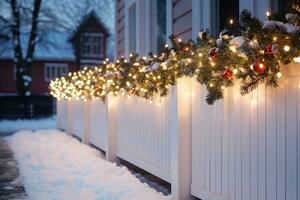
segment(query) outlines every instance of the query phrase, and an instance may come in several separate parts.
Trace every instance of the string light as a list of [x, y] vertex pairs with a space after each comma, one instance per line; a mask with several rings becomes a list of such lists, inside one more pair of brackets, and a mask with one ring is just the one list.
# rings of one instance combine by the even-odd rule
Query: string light
[[294, 57], [293, 60], [294, 62], [299, 63], [300, 63], [300, 57]]
[[285, 49], [283, 50], [287, 52], [290, 51], [290, 46], [286, 45], [285, 45], [283, 49]]
[[234, 74], [237, 74], [238, 73], [238, 69], [234, 68], [233, 71]]
[[283, 75], [282, 74], [281, 72], [277, 72], [276, 76], [279, 78]]

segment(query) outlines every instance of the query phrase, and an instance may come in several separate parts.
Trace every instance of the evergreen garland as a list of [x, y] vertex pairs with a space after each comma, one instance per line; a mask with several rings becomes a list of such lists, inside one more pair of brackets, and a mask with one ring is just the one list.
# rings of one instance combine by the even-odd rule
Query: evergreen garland
[[265, 83], [269, 86], [276, 88], [278, 85], [278, 79], [281, 77], [280, 66], [296, 61], [299, 62], [300, 40], [300, 27], [298, 26], [300, 21], [300, 7], [297, 3], [290, 6], [290, 13], [286, 17], [284, 21], [278, 21], [270, 16], [268, 21], [262, 22], [257, 18], [252, 15], [250, 11], [245, 10], [241, 12], [241, 24], [230, 24], [228, 28], [219, 34], [218, 38], [208, 34], [207, 30], [201, 31], [196, 41], [191, 41], [183, 42], [173, 35], [169, 36], [172, 43], [171, 49], [166, 45], [164, 51], [158, 55], [154, 55], [151, 53], [146, 57], [139, 57], [138, 54], [130, 54], [128, 61], [123, 57], [118, 60], [114, 63], [110, 63], [107, 59], [102, 65], [94, 68], [85, 68], [79, 72], [69, 73], [67, 76], [56, 79], [50, 83], [51, 94], [58, 99], [68, 99], [73, 98], [86, 100], [94, 97], [103, 99], [108, 94], [132, 94], [143, 98], [150, 99], [156, 94], [162, 96], [166, 96], [170, 87], [176, 84], [176, 80], [182, 77], [193, 77], [201, 84], [206, 86], [208, 93], [206, 98], [207, 104], [212, 104], [217, 100], [223, 98], [223, 92], [225, 88], [233, 86], [236, 81], [240, 80], [241, 84], [240, 92], [243, 96], [257, 88], [259, 84]]

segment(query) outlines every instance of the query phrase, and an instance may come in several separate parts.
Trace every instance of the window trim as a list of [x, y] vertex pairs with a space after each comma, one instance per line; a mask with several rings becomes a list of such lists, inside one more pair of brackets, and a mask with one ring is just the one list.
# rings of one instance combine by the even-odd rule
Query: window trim
[[135, 44], [135, 52], [139, 52], [140, 54], [139, 44], [140, 32], [137, 30], [140, 30], [140, 17], [141, 17], [139, 12], [140, 4], [142, 3], [141, 1], [133, 0], [125, 0], [125, 16], [124, 20], [125, 24], [124, 23], [125, 33], [125, 42], [124, 40], [125, 46], [125, 56], [129, 56], [130, 52], [129, 43], [130, 38], [129, 23], [129, 10], [135, 3], [135, 20], [135, 37], [136, 35]]
[[[104, 38], [103, 33], [97, 32], [83, 32], [80, 36], [80, 54], [83, 58], [84, 57], [99, 58], [104, 57]], [[99, 54], [89, 53], [83, 53], [83, 45], [87, 45], [83, 43], [83, 40], [82, 42], [84, 36], [89, 36], [91, 37], [96, 36], [100, 36], [100, 40], [99, 44], [100, 48], [100, 52]], [[92, 43], [88, 45], [92, 46], [96, 46], [96, 45]]]
[[[44, 68], [44, 79], [46, 82], [50, 82], [50, 81], [55, 79], [56, 78], [67, 74], [69, 70], [67, 69], [69, 68], [67, 63], [45, 63]], [[51, 71], [48, 77], [47, 74], [47, 68], [54, 68], [55, 72], [55, 77], [51, 77]], [[58, 74], [57, 68], [65, 68], [65, 73], [60, 72], [60, 74]]]

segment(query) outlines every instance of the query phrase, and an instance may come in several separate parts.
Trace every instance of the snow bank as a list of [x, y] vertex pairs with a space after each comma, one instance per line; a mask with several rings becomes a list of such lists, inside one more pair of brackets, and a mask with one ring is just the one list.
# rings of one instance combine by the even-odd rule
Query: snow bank
[[30, 120], [1, 120], [0, 123], [0, 136], [2, 132], [3, 133], [13, 133], [17, 131], [24, 130], [34, 130], [47, 129], [51, 129], [55, 128], [56, 124], [55, 118], [44, 118], [46, 119]]
[[81, 143], [75, 139], [57, 130], [45, 130], [36, 132], [26, 131], [22, 131], [15, 134], [7, 139], [14, 153], [20, 168], [21, 177], [24, 181], [25, 189], [30, 199], [37, 200], [45, 199], [52, 200], [70, 199], [74, 200], [78, 199], [91, 200], [95, 199], [116, 200], [146, 200], [171, 199], [171, 196], [165, 196], [161, 193], [159, 193], [149, 187], [146, 183], [142, 183], [124, 167], [119, 167], [115, 164], [104, 160], [99, 152]]

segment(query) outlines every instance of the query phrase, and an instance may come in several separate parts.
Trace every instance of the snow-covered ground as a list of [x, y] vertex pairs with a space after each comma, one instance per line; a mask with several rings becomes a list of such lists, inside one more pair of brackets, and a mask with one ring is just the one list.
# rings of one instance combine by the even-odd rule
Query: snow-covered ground
[[24, 130], [33, 130], [50, 129], [54, 129], [56, 124], [56, 122], [55, 118], [51, 117], [53, 118], [38, 119], [36, 120], [1, 120], [0, 123], [0, 136], [2, 132], [3, 133], [13, 133], [17, 131]]
[[7, 139], [14, 153], [20, 169], [21, 177], [23, 180], [29, 199], [37, 200], [41, 200], [45, 199], [50, 200], [72, 199], [97, 200], [126, 200], [148, 200], [171, 199], [171, 196], [165, 196], [151, 188], [146, 183], [142, 183], [124, 167], [120, 167], [113, 163], [104, 160], [102, 154], [96, 150], [61, 132], [56, 130], [43, 130], [34, 132], [30, 131], [20, 131]]

